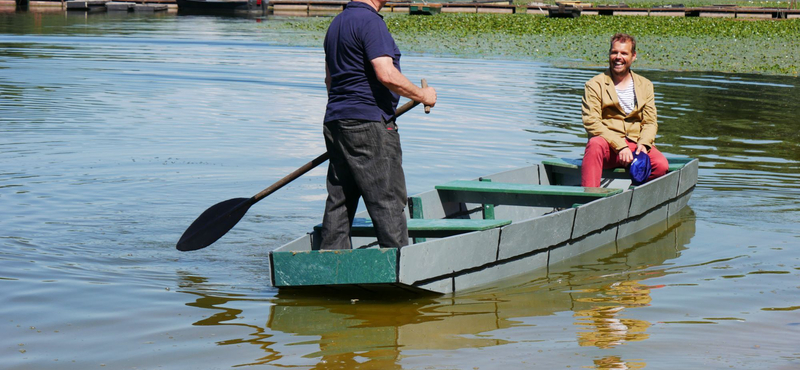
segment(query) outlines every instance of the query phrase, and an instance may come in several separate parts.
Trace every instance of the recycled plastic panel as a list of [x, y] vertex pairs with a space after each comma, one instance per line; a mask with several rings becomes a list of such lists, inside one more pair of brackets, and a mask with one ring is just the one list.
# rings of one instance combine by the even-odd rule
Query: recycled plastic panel
[[[550, 279], [554, 278], [567, 280], [567, 285], [572, 284], [568, 281], [575, 275], [575, 270], [604, 270], [603, 266], [607, 263], [606, 259], [616, 254], [618, 249], [616, 241], [612, 240], [610, 242], [601, 244], [594, 245], [587, 249], [583, 249], [583, 252], [578, 254], [569, 254], [569, 256], [552, 254], [555, 250], [551, 250], [550, 261], [548, 268], [548, 274]], [[594, 240], [603, 243], [599, 238]], [[578, 276], [582, 275], [579, 272]], [[590, 241], [587, 245], [591, 244]]]
[[570, 239], [575, 213], [575, 209], [571, 208], [556, 213], [511, 224], [502, 228], [500, 236], [500, 243], [498, 255], [498, 260], [508, 259], [516, 256], [535, 251], [548, 248], [555, 245], [566, 242]]
[[434, 278], [467, 269], [478, 267], [495, 261], [499, 239], [500, 229], [493, 229], [485, 231], [474, 232], [443, 239], [438, 239], [418, 244], [410, 245], [400, 249], [400, 268], [399, 281], [404, 284], [413, 285], [418, 281]]
[[695, 159], [688, 163], [681, 169], [680, 174], [680, 183], [677, 194], [683, 194], [694, 186], [695, 186], [698, 180], [698, 174], [699, 160]]
[[550, 250], [549, 260], [549, 264], [557, 263], [562, 261], [585, 253], [599, 247], [613, 242], [616, 240], [617, 228], [616, 227], [592, 234], [586, 237], [563, 246]]
[[311, 234], [306, 234], [274, 250], [274, 252], [285, 251], [310, 251], [312, 248]]
[[483, 179], [488, 179], [494, 182], [526, 184], [540, 184], [539, 175], [539, 165], [535, 165], [498, 173], [483, 177]]
[[676, 197], [680, 175], [680, 171], [668, 173], [664, 176], [634, 188], [628, 217], [636, 217], [661, 204]]
[[525, 220], [546, 214], [553, 211], [553, 207], [536, 207], [514, 206], [500, 205], [494, 207], [494, 213], [495, 219]]
[[453, 293], [453, 277], [448, 277], [443, 279], [416, 286], [418, 288], [441, 294], [448, 294]]
[[476, 181], [465, 181], [457, 180], [436, 186], [443, 201], [448, 202], [462, 202], [499, 205], [500, 204], [551, 207], [568, 207], [575, 203], [585, 203], [597, 198], [606, 197], [623, 191], [619, 189], [591, 188], [575, 186], [531, 185], [525, 184], [503, 183]]
[[604, 228], [609, 225], [616, 224], [627, 218], [633, 192], [629, 190], [624, 192], [601, 200], [597, 200], [580, 206], [576, 209], [576, 216], [571, 238], [578, 238], [593, 232]]
[[669, 203], [668, 208], [668, 218], [676, 214], [682, 210], [688, 203], [691, 197], [692, 193], [693, 192], [689, 191], [680, 196], [674, 201]]
[[398, 256], [397, 249], [392, 248], [382, 249], [374, 248], [372, 249], [335, 250], [296, 252], [271, 252], [273, 283], [275, 287], [348, 284], [397, 283], [397, 264]]
[[661, 223], [665, 229], [667, 225], [667, 215], [669, 204], [662, 204], [662, 205], [642, 215], [632, 218], [624, 223], [620, 224], [617, 238], [619, 239], [633, 234], [654, 225]]
[[461, 291], [487, 285], [496, 281], [524, 274], [531, 276], [531, 279], [545, 276], [547, 271], [548, 255], [547, 251], [541, 251], [543, 252], [513, 260], [480, 270], [461, 275], [455, 276], [455, 287], [456, 291]]

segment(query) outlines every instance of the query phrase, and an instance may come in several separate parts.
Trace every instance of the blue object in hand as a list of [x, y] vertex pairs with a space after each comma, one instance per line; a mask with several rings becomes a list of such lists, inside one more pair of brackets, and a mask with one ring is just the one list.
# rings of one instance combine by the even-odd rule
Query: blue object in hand
[[634, 153], [634, 158], [628, 168], [628, 171], [631, 177], [632, 183], [634, 185], [638, 185], [642, 184], [646, 182], [651, 172], [651, 165], [649, 155], [645, 151], [641, 151], [638, 155]]

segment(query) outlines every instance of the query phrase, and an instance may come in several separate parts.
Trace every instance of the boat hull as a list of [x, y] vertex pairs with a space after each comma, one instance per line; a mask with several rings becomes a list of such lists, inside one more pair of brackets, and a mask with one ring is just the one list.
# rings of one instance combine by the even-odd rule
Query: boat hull
[[[544, 194], [525, 194], [517, 196], [490, 194], [482, 201], [471, 194], [467, 203], [457, 201], [466, 192], [449, 193], [446, 186], [413, 196], [407, 213], [413, 218], [436, 219], [447, 218], [512, 220], [509, 224], [490, 229], [437, 238], [414, 238], [411, 245], [399, 249], [382, 249], [374, 247], [375, 239], [371, 237], [353, 237], [353, 245], [361, 248], [343, 251], [319, 251], [319, 229], [315, 230], [271, 252], [270, 261], [272, 285], [282, 290], [301, 291], [308, 288], [323, 288], [333, 292], [344, 289], [366, 292], [389, 289], [419, 293], [444, 294], [477, 288], [514, 276], [546, 270], [547, 266], [587, 252], [660, 223], [667, 227], [670, 218], [686, 206], [697, 183], [699, 161], [695, 159], [672, 159], [669, 172], [664, 176], [639, 186], [631, 186], [626, 173], [618, 171], [604, 171], [604, 187], [621, 189], [598, 198], [588, 198], [582, 203], [575, 203], [575, 198]], [[538, 190], [556, 185], [569, 189], [575, 189], [580, 181], [579, 161], [557, 160], [487, 176], [481, 179], [504, 184], [530, 184]]]

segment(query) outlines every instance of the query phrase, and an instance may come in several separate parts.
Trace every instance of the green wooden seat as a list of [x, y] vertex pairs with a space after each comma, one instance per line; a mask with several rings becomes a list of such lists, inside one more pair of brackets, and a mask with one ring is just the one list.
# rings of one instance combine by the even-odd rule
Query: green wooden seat
[[456, 180], [435, 187], [440, 197], [443, 202], [456, 202], [504, 205], [555, 207], [567, 208], [576, 203], [582, 204], [597, 199], [620, 193], [623, 189], [581, 187], [574, 186], [542, 185], [475, 181]]
[[[494, 220], [472, 219], [407, 219], [409, 237], [416, 238], [430, 237], [434, 238], [450, 236], [469, 232], [486, 230], [499, 227], [510, 224], [512, 220]], [[375, 231], [371, 219], [365, 218], [356, 218], [351, 228], [351, 235], [359, 237], [375, 237]], [[314, 227], [316, 231], [321, 229], [321, 224]]]
[[[572, 172], [576, 170], [579, 170], [582, 164], [582, 159], [558, 158], [560, 159], [555, 159], [545, 160], [541, 163], [545, 165], [550, 166], [553, 171], [562, 173], [566, 171]], [[668, 157], [669, 166], [668, 171], [669, 172], [675, 171], [680, 169], [694, 158], [688, 158]], [[616, 169], [604, 170], [603, 173], [603, 177], [610, 178], [628, 178], [629, 175], [626, 172], [624, 168], [614, 168]]]

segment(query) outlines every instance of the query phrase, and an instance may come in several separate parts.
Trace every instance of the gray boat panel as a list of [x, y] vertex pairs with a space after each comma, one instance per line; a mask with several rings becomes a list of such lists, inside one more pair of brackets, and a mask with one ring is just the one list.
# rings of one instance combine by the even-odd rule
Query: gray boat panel
[[515, 223], [505, 226], [501, 229], [498, 259], [502, 260], [544, 249], [569, 241], [575, 214], [575, 209], [568, 209], [544, 216]]
[[580, 255], [599, 247], [615, 241], [617, 233], [617, 227], [614, 227], [595, 233], [589, 235], [585, 237], [571, 242], [567, 244], [554, 249], [550, 250], [549, 263], [557, 263], [566, 259]]
[[699, 160], [695, 159], [685, 165], [680, 171], [680, 184], [678, 190], [679, 195], [683, 194], [695, 186], [698, 180], [698, 174]]
[[528, 275], [532, 279], [545, 276], [547, 271], [548, 255], [547, 250], [542, 252], [496, 265], [470, 273], [455, 276], [455, 290], [460, 291], [486, 285], [496, 281], [524, 274]]
[[499, 205], [494, 207], [495, 219], [525, 220], [541, 216], [554, 210], [552, 207], [537, 207], [515, 206]]
[[289, 251], [308, 251], [312, 250], [312, 246], [311, 235], [308, 233], [280, 247], [273, 250], [274, 252]]
[[494, 182], [528, 184], [540, 184], [540, 165], [533, 165], [531, 166], [523, 167], [521, 168], [498, 173], [483, 177], [481, 179], [488, 179]]
[[675, 171], [667, 174], [656, 181], [652, 181], [638, 186], [634, 188], [628, 217], [636, 217], [665, 202], [676, 197], [677, 193], [680, 176], [680, 171]]
[[669, 208], [669, 204], [663, 204], [643, 215], [631, 218], [624, 222], [619, 227], [619, 232], [617, 238], [622, 238], [633, 234], [657, 223], [662, 222], [666, 227], [667, 223], [667, 213]]
[[617, 224], [626, 218], [630, 207], [633, 191], [627, 190], [622, 193], [609, 197], [601, 201], [594, 201], [581, 206], [576, 209], [576, 216], [572, 233], [572, 238], [578, 238], [606, 227], [610, 225]]
[[447, 277], [441, 279], [426, 283], [415, 286], [415, 287], [437, 293], [442, 294], [449, 294], [454, 292], [453, 288], [454, 284], [453, 277]]
[[410, 285], [420, 281], [425, 280], [484, 265], [495, 261], [499, 241], [500, 229], [493, 229], [480, 232], [474, 232], [446, 238], [432, 240], [427, 242], [403, 247], [400, 251], [400, 261], [399, 282]]
[[675, 201], [669, 203], [668, 212], [668, 216], [671, 217], [676, 214], [687, 205], [691, 197], [692, 193], [693, 192], [689, 191], [679, 196]]
[[570, 275], [571, 271], [576, 266], [583, 269], [596, 264], [603, 264], [602, 259], [607, 258], [616, 254], [618, 250], [617, 244], [614, 240], [609, 243], [595, 246], [581, 254], [571, 256], [567, 259], [563, 258], [559, 253], [552, 253], [556, 250], [550, 250], [550, 260], [548, 266], [548, 272], [552, 278], [557, 277], [563, 273]]

